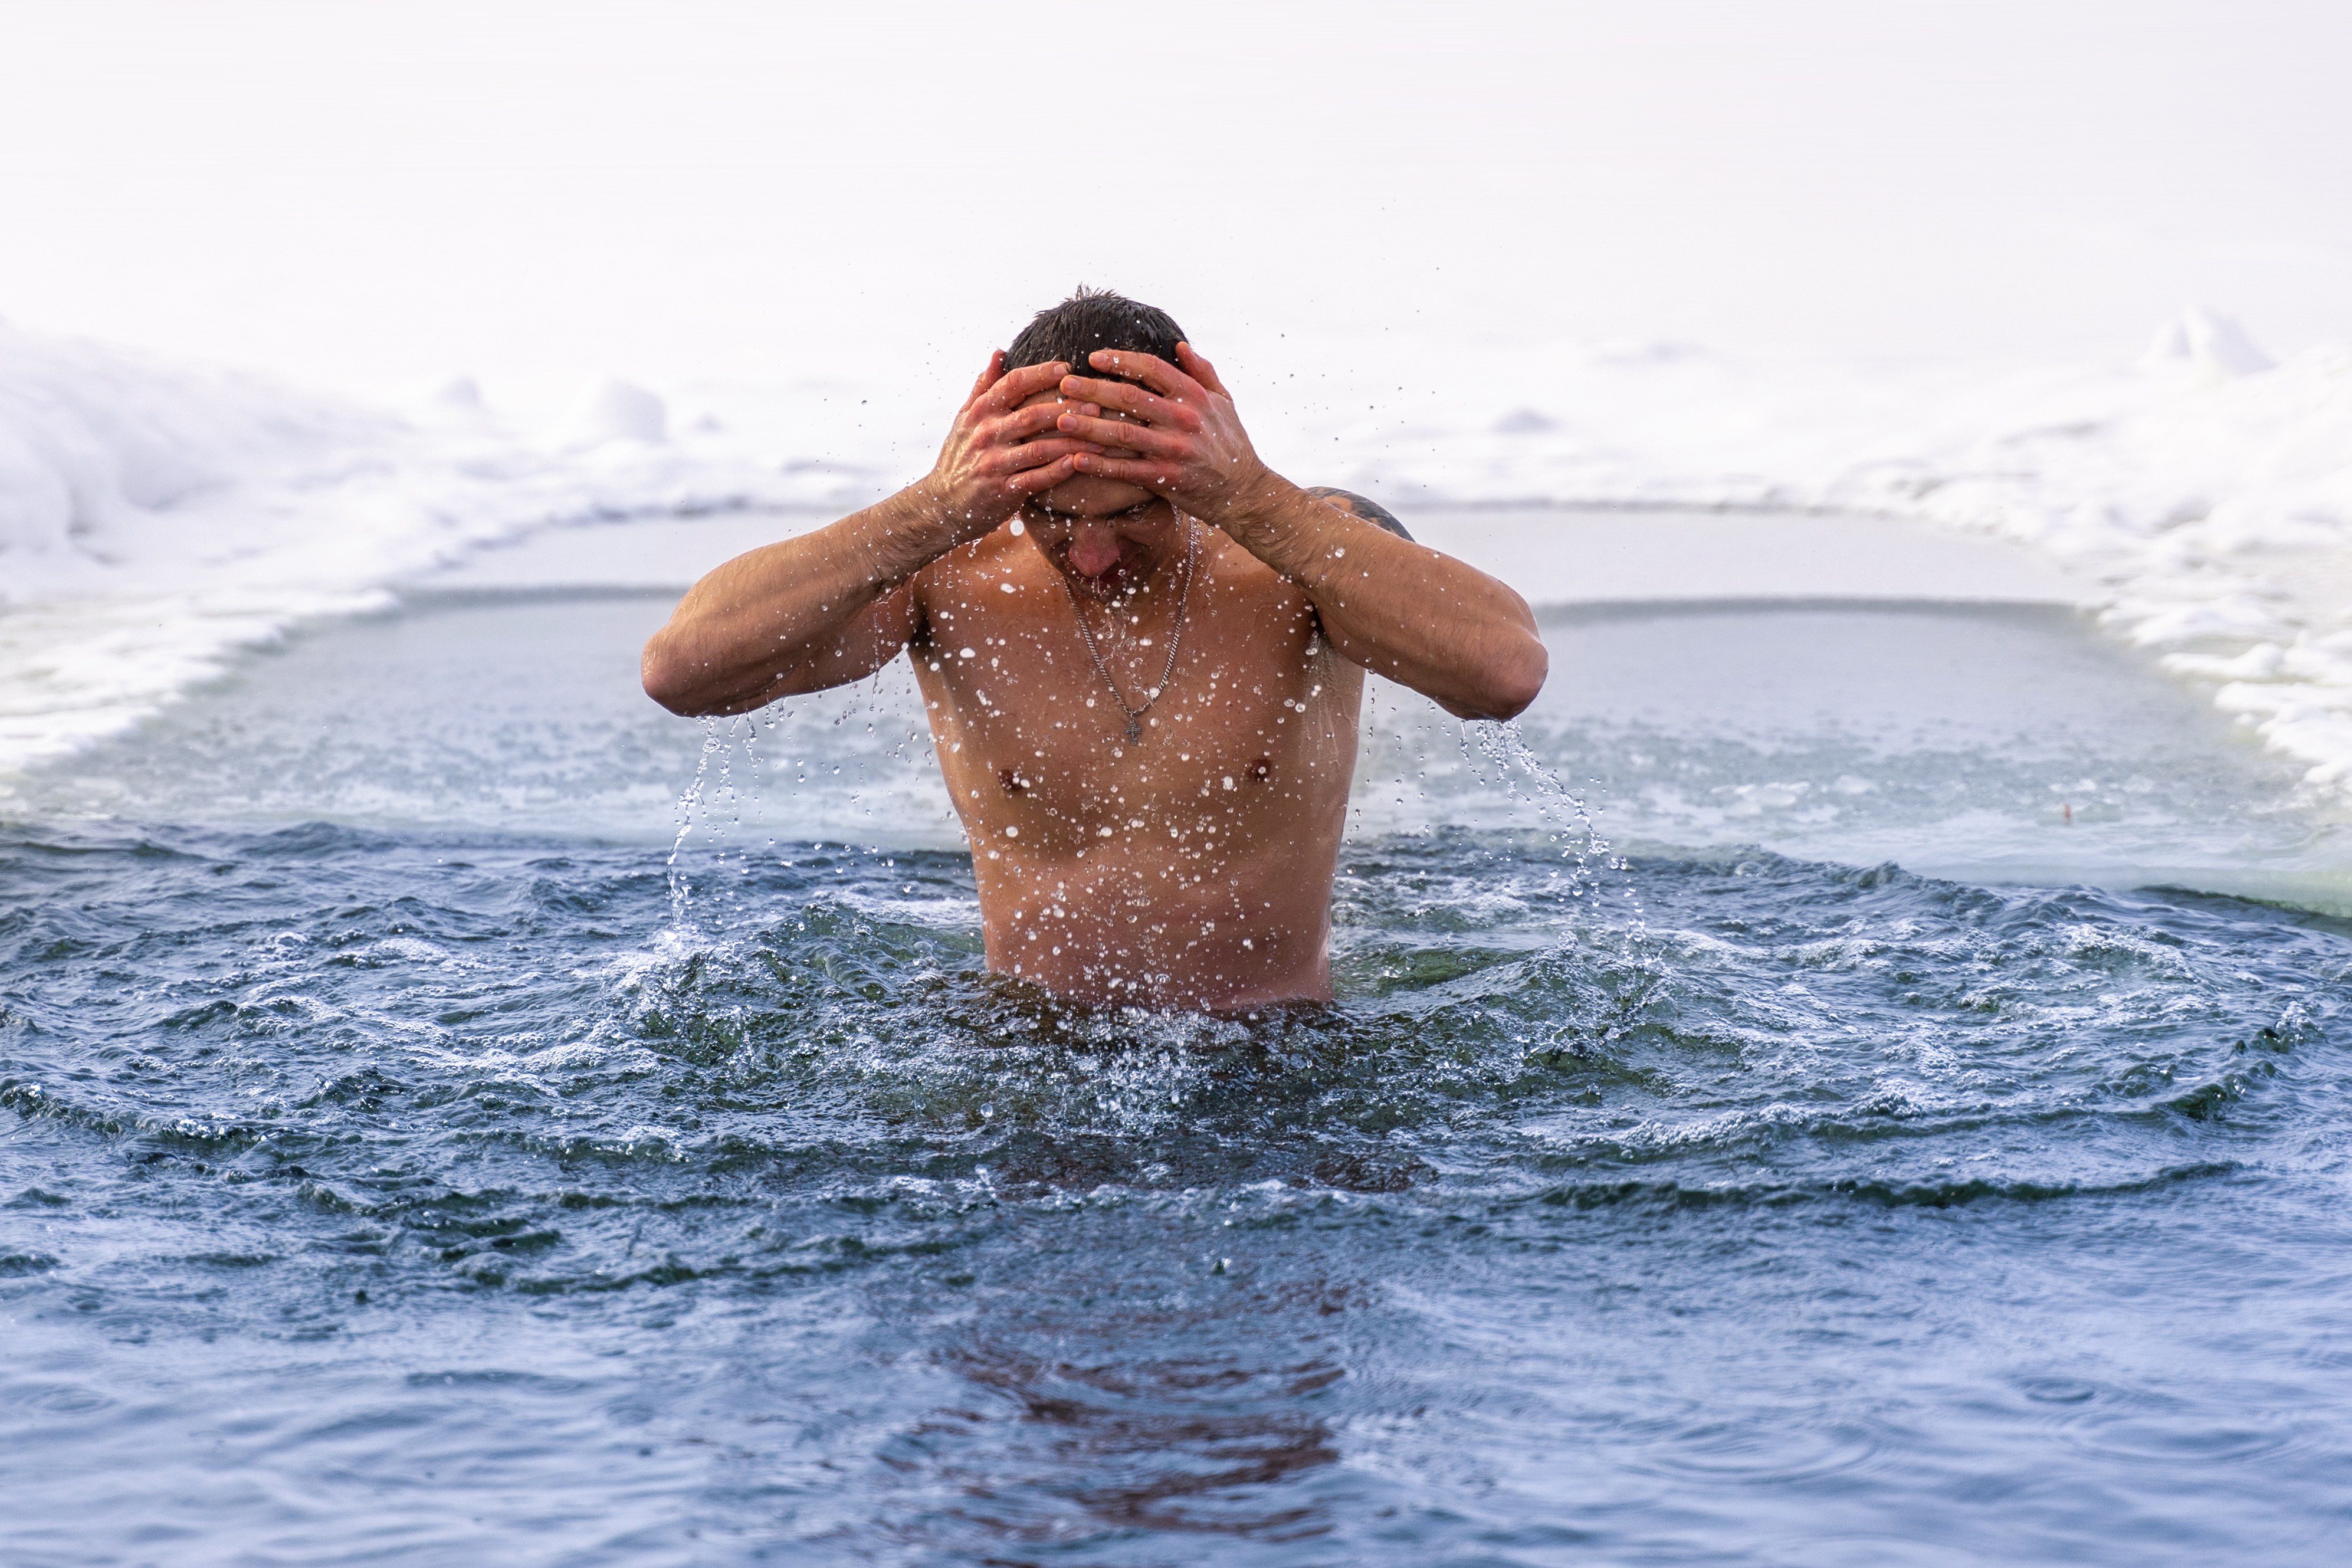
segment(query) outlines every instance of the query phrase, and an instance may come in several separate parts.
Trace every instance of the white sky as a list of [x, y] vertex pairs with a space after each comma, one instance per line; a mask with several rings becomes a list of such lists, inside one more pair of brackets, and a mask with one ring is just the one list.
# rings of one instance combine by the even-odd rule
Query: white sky
[[2352, 5], [2329, 3], [1712, 3], [1126, 6], [440, 4], [0, 4], [0, 318], [380, 392], [478, 372], [496, 396], [617, 373], [653, 382], [703, 375], [967, 378], [987, 349], [1080, 279], [1167, 305], [1213, 355], [1317, 354], [1395, 329], [1418, 343], [1645, 336], [1748, 350], [2026, 359], [2129, 356], [2161, 319], [2197, 300], [2236, 313], [2273, 353], [2352, 337]]

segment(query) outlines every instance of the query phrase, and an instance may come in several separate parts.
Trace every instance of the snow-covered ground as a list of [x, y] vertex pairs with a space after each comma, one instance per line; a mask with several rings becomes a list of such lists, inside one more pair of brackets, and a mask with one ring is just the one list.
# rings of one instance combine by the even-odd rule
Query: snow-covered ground
[[[1851, 515], [1993, 536], [2030, 546], [2121, 637], [2147, 647], [2330, 785], [2352, 780], [2352, 353], [2319, 348], [2274, 364], [2225, 318], [2194, 310], [2165, 326], [2137, 360], [1984, 378], [1940, 365], [1744, 360], [1684, 345], [1423, 350], [1403, 378], [1391, 341], [1372, 371], [1328, 370], [1307, 395], [1232, 370], [1268, 458], [1302, 478], [1357, 486], [1406, 508], [1652, 506]], [[80, 342], [0, 329], [0, 768], [15, 769], [126, 727], [221, 669], [224, 658], [304, 618], [377, 605], [393, 585], [492, 543], [587, 523], [672, 527], [681, 518], [757, 509], [788, 513], [775, 527], [804, 526], [910, 479], [947, 408], [921, 415], [845, 383], [590, 388], [567, 424], [503, 418], [463, 382], [405, 409], [378, 408]], [[1844, 532], [1776, 537], [1791, 556], [1747, 592], [1836, 591]], [[1539, 601], [1610, 596], [1612, 590], [1538, 551], [1522, 552], [1522, 585]], [[1496, 516], [1496, 543], [1541, 536], [1523, 510]], [[1723, 594], [1724, 572], [1692, 567], [1687, 593]], [[688, 558], [657, 576], [683, 582], [709, 562]], [[1673, 581], [1652, 550], [1643, 582]], [[1578, 561], [1606, 563], [1584, 531]]]
[[273, 638], [296, 620], [382, 605], [387, 584], [488, 542], [564, 523], [758, 505], [818, 504], [872, 486], [825, 468], [784, 467], [714, 445], [665, 440], [658, 400], [619, 384], [593, 394], [572, 430], [551, 441], [523, 439], [488, 414], [463, 383], [415, 410], [377, 411], [266, 382], [0, 327], [0, 770], [11, 769], [122, 729], [213, 674], [233, 650]]

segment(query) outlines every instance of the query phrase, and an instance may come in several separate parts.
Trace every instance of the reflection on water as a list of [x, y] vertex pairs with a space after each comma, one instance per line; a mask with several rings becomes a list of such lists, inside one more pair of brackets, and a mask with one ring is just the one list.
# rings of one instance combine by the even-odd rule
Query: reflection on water
[[[976, 1533], [1038, 1546], [1081, 1541], [1108, 1530], [1213, 1533], [1276, 1542], [1303, 1540], [1333, 1528], [1302, 1474], [1339, 1460], [1333, 1435], [1308, 1399], [1344, 1375], [1344, 1367], [1313, 1356], [1312, 1343], [1288, 1347], [1305, 1359], [1270, 1366], [1195, 1359], [1137, 1360], [1133, 1348], [1139, 1338], [1176, 1342], [1247, 1338], [1252, 1327], [1288, 1334], [1290, 1312], [1261, 1311], [1273, 1323], [1244, 1325], [1140, 1300], [1112, 1323], [1095, 1319], [1091, 1344], [1071, 1345], [1056, 1332], [1057, 1359], [1046, 1362], [1004, 1343], [961, 1343], [942, 1352], [941, 1361], [971, 1384], [978, 1412], [943, 1412], [937, 1424], [884, 1459], [964, 1491], [949, 1518]], [[1132, 1291], [1131, 1281], [1106, 1285], [1115, 1293]]]
[[[921, 751], [891, 727], [887, 687], [718, 731], [637, 725], [580, 651], [658, 608], [625, 601], [446, 605], [298, 647], [110, 754], [24, 784], [0, 854], [0, 1295], [12, 1352], [0, 1373], [16, 1561], [1160, 1563], [2331, 1560], [2351, 1469], [2339, 1091], [2352, 928], [2332, 915], [2179, 889], [1922, 875], [1936, 851], [2330, 877], [2334, 827], [2261, 759], [2061, 617], [1865, 611], [1597, 617], [1552, 625], [1557, 677], [1523, 754], [1384, 701], [1336, 908], [1339, 1004], [1241, 1022], [1072, 1008], [982, 973], [969, 863], [922, 816]], [[2039, 797], [2084, 780], [2147, 780], [2070, 838]], [[520, 671], [472, 706], [415, 673], [496, 665]], [[1577, 784], [1631, 863], [1589, 843], [1541, 769]], [[1968, 695], [2027, 669], [2063, 675], [2042, 698]], [[673, 868], [667, 801], [705, 768]], [[581, 814], [520, 836], [541, 788]], [[68, 811], [97, 789], [136, 823]], [[1693, 802], [1757, 833], [1719, 842]], [[1801, 688], [1846, 679], [1823, 716]], [[661, 822], [623, 830], [657, 785]]]

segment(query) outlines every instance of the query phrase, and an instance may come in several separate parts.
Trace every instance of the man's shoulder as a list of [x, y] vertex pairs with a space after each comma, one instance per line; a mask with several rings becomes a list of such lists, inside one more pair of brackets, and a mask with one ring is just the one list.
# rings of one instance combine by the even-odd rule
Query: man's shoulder
[[954, 547], [932, 560], [916, 574], [914, 581], [942, 581], [978, 571], [984, 572], [1002, 567], [1003, 557], [1020, 546], [1020, 541], [1009, 521], [977, 539]]
[[915, 645], [931, 640], [931, 618], [942, 613], [953, 619], [958, 611], [968, 612], [986, 601], [972, 592], [989, 569], [1001, 569], [1004, 550], [1016, 542], [1003, 527], [949, 550], [905, 582], [915, 601]]
[[1306, 487], [1306, 493], [1373, 523], [1409, 542], [1413, 538], [1400, 519], [1379, 503], [1355, 492], [1330, 486]]
[[953, 548], [930, 561], [905, 581], [913, 593], [917, 612], [921, 613], [941, 595], [961, 600], [972, 584], [984, 577], [1003, 577], [1009, 554], [1020, 542], [1006, 526], [1001, 526], [988, 534]]
[[1207, 530], [1201, 566], [1202, 584], [1210, 592], [1196, 609], [1228, 625], [1265, 629], [1312, 623], [1316, 616], [1313, 599], [1300, 584], [1276, 572], [1227, 534]]

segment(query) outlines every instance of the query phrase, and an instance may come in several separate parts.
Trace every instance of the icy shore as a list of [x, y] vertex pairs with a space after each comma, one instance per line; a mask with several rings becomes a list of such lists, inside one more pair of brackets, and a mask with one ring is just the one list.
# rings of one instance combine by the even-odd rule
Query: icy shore
[[[1276, 387], [1247, 405], [1267, 456], [1278, 467], [1424, 506], [1652, 505], [1838, 512], [1909, 519], [2021, 541], [2069, 569], [2107, 624], [2305, 763], [2315, 785], [2352, 785], [2352, 353], [2317, 349], [2274, 364], [2222, 317], [2189, 311], [2135, 363], [1988, 377], [1937, 365], [1756, 364], [1680, 345], [1444, 352], [1442, 372], [1402, 388], [1392, 366], [1320, 384], [1314, 402]], [[533, 430], [488, 410], [467, 383], [398, 413], [0, 326], [0, 773], [128, 726], [299, 619], [383, 604], [389, 584], [484, 546], [550, 527], [751, 508], [846, 509], [903, 479], [922, 436], [857, 417], [855, 389], [811, 386], [680, 394], [676, 404], [623, 383], [594, 389], [562, 429]]]
[[557, 440], [528, 440], [488, 414], [465, 382], [404, 414], [364, 408], [247, 377], [166, 364], [107, 347], [0, 329], [0, 774], [122, 729], [219, 670], [232, 651], [268, 641], [302, 618], [362, 611], [388, 603], [386, 584], [483, 545], [551, 526], [730, 509], [854, 501], [874, 489], [869, 478], [821, 465], [773, 465], [705, 443], [667, 440], [657, 398], [618, 383], [599, 390]]

